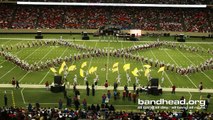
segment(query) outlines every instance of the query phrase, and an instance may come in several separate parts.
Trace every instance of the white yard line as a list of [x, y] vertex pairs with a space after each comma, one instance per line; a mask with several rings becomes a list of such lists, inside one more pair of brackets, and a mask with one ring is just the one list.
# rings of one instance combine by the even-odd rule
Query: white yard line
[[[175, 60], [164, 50], [171, 60], [178, 66], [179, 66]], [[188, 75], [185, 76], [189, 79], [189, 80], [195, 87], [196, 89], [197, 87], [193, 81], [188, 77]]]
[[14, 109], [16, 105], [15, 104], [15, 99], [14, 95], [13, 90], [11, 90], [12, 102]]
[[[53, 46], [51, 49], [51, 50], [48, 51], [38, 62], [38, 63], [42, 61], [54, 48]], [[31, 72], [29, 71], [18, 81], [20, 82]], [[28, 55], [28, 57], [29, 57], [29, 56]], [[26, 59], [26, 58], [25, 57], [25, 59]]]
[[[168, 76], [166, 72], [164, 72], [169, 81], [172, 86], [173, 86], [173, 84], [171, 80]], [[151, 49], [151, 52], [155, 59], [157, 59], [157, 58]]]
[[108, 42], [107, 55], [107, 65], [106, 76], [106, 80], [108, 80], [108, 76], [109, 68], [109, 50], [110, 42]]
[[21, 93], [22, 99], [24, 104], [26, 104], [25, 97], [24, 99], [23, 90], [26, 88], [22, 88]]

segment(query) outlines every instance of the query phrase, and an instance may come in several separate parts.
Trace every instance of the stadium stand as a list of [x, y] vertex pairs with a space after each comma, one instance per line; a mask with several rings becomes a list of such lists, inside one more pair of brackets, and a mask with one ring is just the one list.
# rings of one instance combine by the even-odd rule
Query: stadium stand
[[164, 31], [178, 31], [197, 32], [208, 33], [212, 31], [212, 17], [213, 19], [212, 9], [192, 9], [170, 8], [141, 8], [123, 7], [119, 8], [115, 7], [107, 8], [109, 7], [72, 7], [50, 6], [46, 7], [38, 6], [20, 6], [16, 5], [0, 4], [0, 10], [2, 13], [0, 16], [1, 19], [0, 24], [0, 29], [10, 29], [8, 28], [19, 29], [21, 28], [26, 29], [39, 29], [37, 28], [46, 29], [60, 29], [58, 28], [66, 29], [70, 28], [83, 29], [96, 29], [104, 25], [118, 25], [122, 26], [122, 29], [139, 29], [153, 31], [159, 30]]
[[[111, 106], [107, 106], [110, 108], [105, 109], [107, 108], [101, 107], [98, 111], [96, 105], [92, 105], [87, 107], [90, 108], [87, 110], [82, 109], [78, 110], [69, 109], [65, 108], [66, 109], [50, 108], [44, 108], [28, 107], [28, 109], [24, 108], [12, 108], [14, 107], [6, 108], [0, 108], [0, 116], [2, 120], [14, 119], [23, 120], [34, 119], [38, 120], [42, 119], [47, 120], [58, 119], [56, 120], [73, 119], [123, 119], [140, 120], [138, 119], [148, 120], [152, 119], [159, 120], [173, 120], [182, 119], [180, 118], [187, 120], [210, 120], [213, 116], [213, 114], [209, 113], [199, 112], [193, 112], [185, 110], [181, 112], [171, 111], [159, 111], [155, 112], [151, 110], [146, 110], [143, 112], [132, 112], [118, 111], [110, 110]], [[94, 108], [95, 109], [90, 109], [92, 108]]]

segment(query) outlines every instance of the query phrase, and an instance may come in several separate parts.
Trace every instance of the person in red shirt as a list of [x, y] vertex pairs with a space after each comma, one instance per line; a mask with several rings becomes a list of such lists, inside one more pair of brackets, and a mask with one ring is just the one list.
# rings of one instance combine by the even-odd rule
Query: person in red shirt
[[14, 77], [12, 79], [12, 84], [15, 88], [16, 81]]
[[172, 94], [176, 94], [175, 93], [176, 86], [174, 84], [172, 87]]
[[136, 104], [136, 98], [137, 96], [135, 92], [134, 92], [132, 96], [134, 104], [135, 102]]
[[45, 86], [47, 89], [48, 91], [49, 89], [49, 83], [50, 82], [46, 81]]
[[108, 87], [108, 82], [107, 79], [104, 85], [107, 90]]
[[131, 101], [131, 96], [132, 98], [131, 93], [130, 91], [128, 95], [129, 101]]
[[105, 102], [106, 96], [107, 95], [103, 94], [102, 99], [102, 100], [103, 105]]

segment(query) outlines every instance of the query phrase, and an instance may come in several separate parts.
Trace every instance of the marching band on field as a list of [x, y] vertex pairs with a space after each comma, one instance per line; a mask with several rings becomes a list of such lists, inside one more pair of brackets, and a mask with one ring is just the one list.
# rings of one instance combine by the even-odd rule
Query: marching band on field
[[[204, 49], [203, 49], [196, 47], [188, 46], [181, 44], [178, 45], [174, 43], [165, 41], [161, 42], [148, 43], [141, 45], [135, 45], [131, 47], [118, 49], [98, 49], [90, 47], [86, 47], [83, 45], [75, 44], [72, 42], [70, 42], [62, 40], [52, 40], [50, 41], [37, 41], [29, 42], [26, 44], [18, 44], [14, 46], [3, 46], [1, 47], [0, 56], [4, 57], [7, 60], [12, 62], [18, 66], [20, 66], [23, 70], [30, 71], [37, 71], [58, 65], [64, 61], [69, 62], [75, 60], [75, 61], [87, 58], [95, 57], [108, 56], [108, 55], [114, 57], [124, 57], [127, 59], [132, 59], [137, 61], [141, 61], [152, 66], [156, 67], [160, 67], [165, 66], [166, 70], [169, 70], [177, 73], [182, 75], [186, 75], [197, 72], [202, 71], [213, 69], [213, 58], [208, 59], [202, 63], [198, 65], [190, 65], [186, 67], [178, 66], [173, 65], [175, 64], [166, 63], [163, 61], [156, 60], [150, 59], [146, 57], [132, 54], [131, 52], [148, 49], [149, 48], [154, 48], [164, 46], [175, 49], [178, 48], [181, 50], [185, 50], [191, 52], [199, 52], [204, 53]], [[26, 60], [22, 60], [15, 55], [11, 54], [9, 51], [14, 49], [14, 48], [18, 49], [44, 46], [48, 46], [46, 45], [51, 45], [55, 46], [57, 45], [66, 46], [78, 49], [82, 51], [84, 50], [87, 51], [80, 54], [76, 54], [72, 55], [63, 57], [65, 58], [59, 57], [55, 58], [55, 59], [38, 62], [34, 62], [33, 64], [29, 64]], [[208, 54], [212, 54], [213, 56], [213, 50], [208, 49], [206, 50]], [[129, 83], [131, 81], [131, 77], [127, 78]], [[120, 81], [117, 77], [117, 81], [120, 82]]]

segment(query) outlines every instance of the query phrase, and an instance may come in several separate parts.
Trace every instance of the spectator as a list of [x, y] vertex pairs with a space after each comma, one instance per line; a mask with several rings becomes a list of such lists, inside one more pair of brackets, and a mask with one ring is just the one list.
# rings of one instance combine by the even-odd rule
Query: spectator
[[132, 100], [131, 96], [132, 98], [131, 93], [130, 91], [128, 94], [128, 100], [131, 101]]
[[176, 86], [174, 84], [172, 87], [172, 94], [175, 94]]
[[20, 88], [19, 83], [18, 79], [17, 81], [16, 79], [16, 87], [17, 89]]
[[118, 94], [117, 90], [114, 90], [114, 100], [117, 100], [117, 94], [118, 96], [117, 92]]
[[5, 91], [4, 98], [4, 105], [7, 106], [8, 104], [8, 100], [6, 92]]
[[14, 87], [15, 89], [16, 81], [14, 77], [12, 79], [12, 84]]
[[113, 105], [111, 104], [109, 108], [110, 111], [115, 111], [115, 109]]
[[60, 98], [58, 103], [59, 107], [57, 108], [62, 109], [63, 103], [63, 102]]
[[31, 103], [29, 103], [28, 106], [28, 111], [31, 112], [32, 112], [32, 108], [33, 108]]
[[108, 87], [108, 81], [106, 80], [104, 85], [107, 90]]
[[79, 108], [80, 103], [79, 102], [79, 98], [78, 100], [76, 96], [74, 99], [74, 101], [75, 109], [78, 110]]
[[207, 98], [208, 103], [210, 104], [211, 95], [212, 94], [208, 93]]
[[49, 83], [50, 82], [46, 81], [45, 86], [48, 91], [49, 89]]
[[110, 101], [111, 95], [110, 90], [108, 90], [107, 95], [107, 96]]
[[118, 84], [117, 82], [114, 82], [114, 90], [117, 90]]
[[92, 88], [92, 96], [95, 96], [95, 85], [93, 83]]
[[136, 84], [134, 82], [133, 86], [133, 90], [136, 91]]
[[105, 103], [106, 95], [104, 93], [102, 96], [102, 103], [104, 104]]
[[40, 108], [40, 105], [37, 101], [35, 105], [35, 106], [37, 110]]
[[87, 102], [85, 98], [82, 103], [83, 105], [83, 107], [86, 111], [87, 107]]
[[203, 91], [203, 86], [202, 82], [200, 82], [199, 87], [199, 91], [201, 94], [202, 89]]
[[86, 88], [86, 91], [88, 97], [90, 93], [90, 89], [88, 85]]
[[70, 96], [66, 98], [67, 102], [67, 107], [71, 107], [72, 101], [71, 97]]

